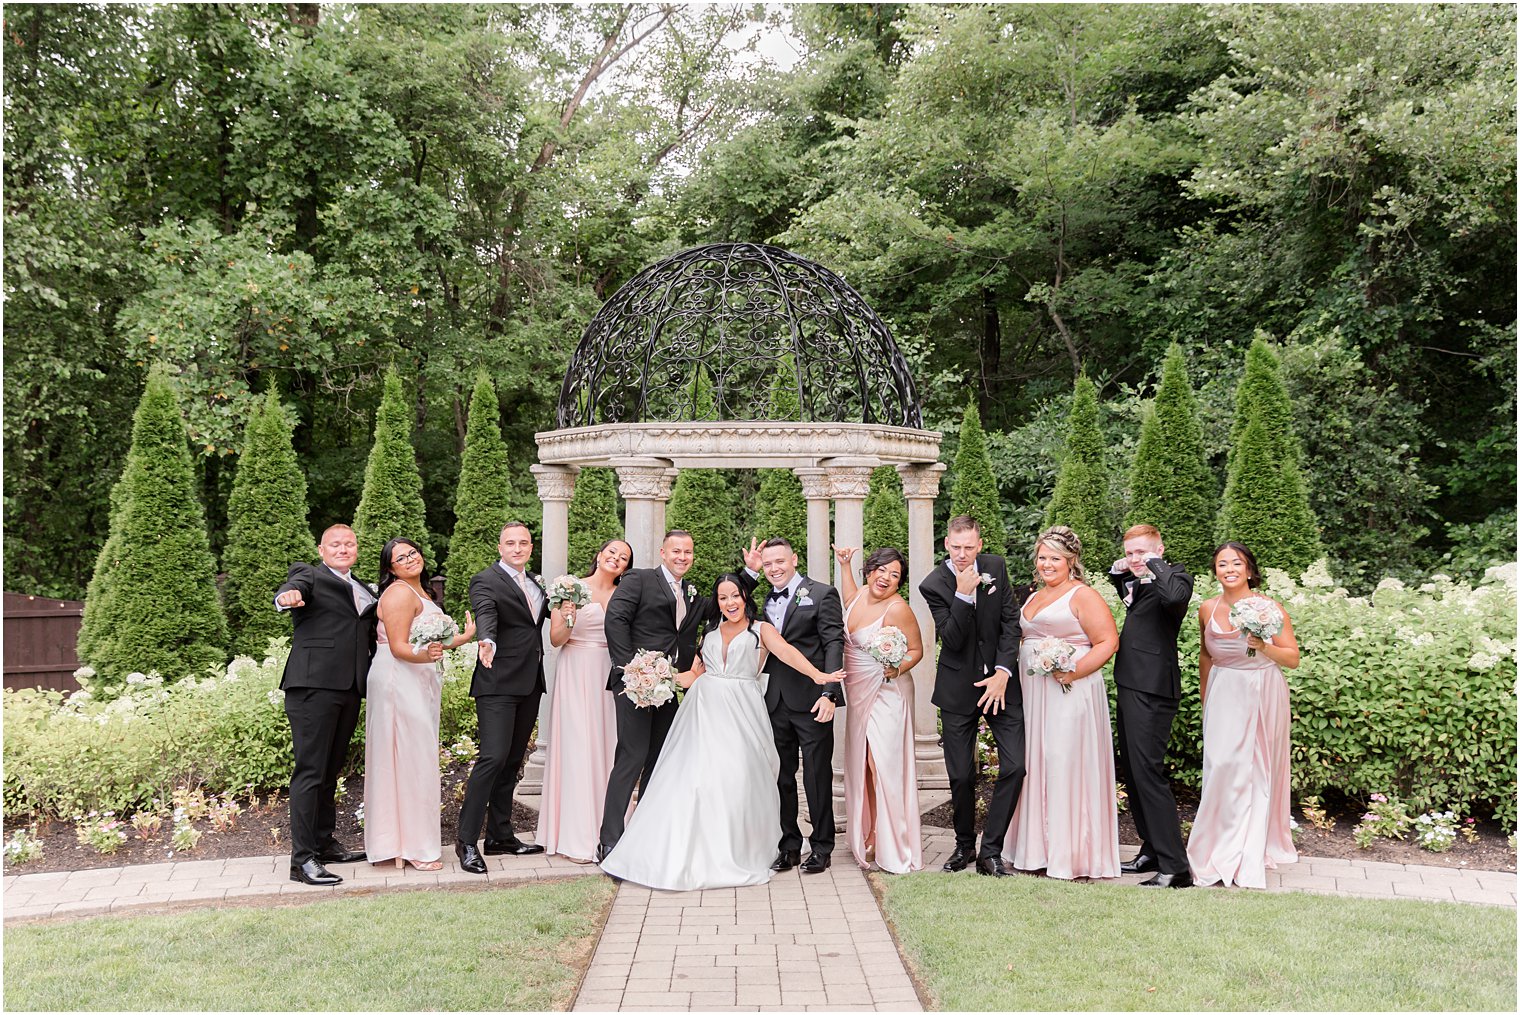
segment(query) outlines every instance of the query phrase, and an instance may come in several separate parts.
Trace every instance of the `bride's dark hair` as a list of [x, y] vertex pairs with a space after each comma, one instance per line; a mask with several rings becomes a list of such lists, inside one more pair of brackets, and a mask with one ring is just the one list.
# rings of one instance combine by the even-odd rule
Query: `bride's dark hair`
[[759, 613], [752, 597], [743, 595], [743, 585], [737, 575], [731, 572], [719, 575], [714, 584], [712, 595], [714, 606], [717, 607], [719, 587], [726, 582], [732, 583], [743, 598], [744, 604], [744, 612], [746, 619], [752, 623], [759, 619]]

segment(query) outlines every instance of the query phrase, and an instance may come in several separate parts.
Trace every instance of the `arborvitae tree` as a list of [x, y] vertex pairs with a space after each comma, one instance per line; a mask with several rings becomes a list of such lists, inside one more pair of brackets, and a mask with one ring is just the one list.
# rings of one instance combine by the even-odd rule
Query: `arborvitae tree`
[[1197, 575], [1207, 573], [1212, 545], [1212, 520], [1217, 507], [1217, 485], [1206, 459], [1197, 405], [1181, 347], [1174, 343], [1167, 350], [1160, 383], [1151, 410], [1144, 419], [1131, 471], [1131, 506], [1125, 525], [1152, 524], [1160, 530], [1169, 558]]
[[393, 367], [386, 374], [381, 402], [376, 415], [375, 436], [365, 473], [364, 487], [354, 520], [358, 546], [358, 559], [354, 569], [356, 576], [368, 581], [377, 580], [380, 551], [388, 540], [403, 535], [421, 546], [430, 566], [437, 566], [432, 557], [426, 526], [421, 480], [411, 439], [412, 418], [399, 375]]
[[[908, 524], [907, 507], [900, 476], [895, 467], [884, 464], [873, 471], [864, 505], [864, 547], [854, 563], [858, 567], [871, 552], [884, 547], [895, 548], [906, 556], [908, 552]], [[900, 592], [904, 598], [908, 597], [910, 589], [909, 575], [904, 572]]]
[[[735, 508], [732, 487], [724, 471], [712, 469], [682, 469], [677, 477], [667, 509], [667, 528], [688, 530], [693, 536], [696, 560], [686, 576], [696, 585], [699, 595], [710, 595], [717, 576], [738, 566], [738, 540], [734, 522]], [[654, 562], [641, 562], [641, 566], [655, 566]]]
[[307, 524], [307, 487], [293, 447], [292, 426], [276, 390], [270, 389], [262, 402], [255, 403], [245, 430], [245, 440], [228, 502], [228, 539], [222, 560], [227, 574], [223, 592], [232, 639], [232, 652], [262, 658], [271, 637], [290, 634], [290, 619], [272, 609], [271, 602], [276, 589], [285, 580], [290, 562], [315, 560], [314, 541]]
[[990, 455], [974, 397], [968, 400], [959, 435], [959, 446], [953, 468], [954, 481], [951, 516], [970, 515], [978, 520], [987, 553], [1003, 553], [1008, 535], [1001, 514], [1000, 498], [993, 472]]
[[109, 698], [118, 693], [129, 673], [157, 671], [169, 682], [226, 660], [227, 627], [216, 589], [216, 563], [210, 549], [203, 508], [198, 499], [184, 422], [167, 368], [160, 365], [151, 370], [134, 419], [131, 445], [125, 469], [111, 498], [114, 505], [111, 532], [87, 595], [79, 653], [99, 674], [93, 690]]
[[1226, 486], [1215, 528], [1216, 540], [1237, 540], [1252, 550], [1260, 566], [1282, 568], [1297, 576], [1322, 554], [1316, 519], [1310, 505], [1307, 487], [1299, 463], [1299, 449], [1292, 422], [1292, 406], [1281, 378], [1278, 361], [1259, 336], [1248, 353], [1246, 371], [1237, 390], [1236, 414], [1234, 420]]
[[1045, 525], [1061, 524], [1070, 527], [1082, 541], [1084, 565], [1092, 570], [1110, 564], [1116, 555], [1116, 543], [1108, 497], [1108, 483], [1103, 463], [1104, 441], [1100, 425], [1096, 388], [1084, 374], [1077, 377], [1067, 427], [1067, 438], [1054, 492], [1046, 512]]
[[[806, 504], [800, 480], [792, 469], [761, 469], [760, 474], [760, 487], [756, 498], [753, 535], [760, 540], [775, 537], [785, 537], [793, 546], [798, 556], [800, 570], [807, 571], [807, 531]], [[793, 377], [792, 357], [786, 355], [780, 362], [771, 388], [771, 418], [778, 420], [797, 420], [800, 416], [800, 407]], [[757, 598], [766, 594], [771, 590], [762, 575], [756, 591]]]
[[490, 378], [482, 371], [477, 377], [471, 401], [455, 503], [455, 524], [450, 540], [445, 567], [445, 609], [461, 623], [469, 606], [468, 585], [471, 577], [499, 558], [498, 547], [502, 525], [516, 517], [511, 513], [512, 484], [509, 478], [508, 453], [500, 430], [498, 399]]
[[[624, 539], [625, 527], [618, 514], [616, 475], [614, 469], [593, 467], [582, 469], [577, 476], [574, 493], [568, 509], [568, 568], [571, 573], [584, 574], [590, 569], [595, 552], [609, 539]], [[638, 561], [640, 567], [653, 566], [651, 561]], [[551, 580], [558, 575], [548, 575], [546, 579]]]

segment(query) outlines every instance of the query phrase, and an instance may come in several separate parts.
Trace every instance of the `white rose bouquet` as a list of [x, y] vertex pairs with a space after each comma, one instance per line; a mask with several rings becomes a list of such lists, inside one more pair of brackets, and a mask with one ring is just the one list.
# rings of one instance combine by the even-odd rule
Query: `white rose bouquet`
[[[1053, 637], [1046, 637], [1029, 642], [1030, 660], [1026, 671], [1029, 676], [1053, 677], [1057, 672], [1071, 672], [1075, 669], [1076, 647], [1065, 640]], [[1068, 682], [1058, 682], [1063, 693], [1070, 693], [1072, 687]]]
[[676, 690], [675, 669], [669, 658], [662, 653], [648, 650], [640, 650], [623, 669], [624, 690], [620, 692], [638, 708], [659, 707], [674, 699]]
[[901, 664], [908, 652], [908, 643], [904, 632], [895, 626], [887, 625], [880, 628], [865, 647], [866, 652], [887, 667], [895, 667]]
[[[586, 606], [591, 600], [591, 592], [585, 581], [577, 576], [567, 574], [557, 578], [548, 586], [547, 593], [550, 608], [554, 609], [568, 602], [579, 608]], [[567, 621], [567, 627], [573, 629], [575, 617], [571, 616]]]
[[[443, 643], [446, 649], [448, 643], [461, 632], [457, 624], [447, 613], [423, 613], [413, 620], [408, 638], [413, 650], [422, 653], [428, 645], [435, 642]], [[441, 659], [436, 664], [439, 671], [443, 670], [443, 663]]]
[[[1269, 640], [1283, 629], [1283, 616], [1276, 604], [1261, 596], [1251, 596], [1236, 602], [1231, 608], [1229, 615], [1230, 623], [1237, 628], [1264, 640]], [[1247, 655], [1253, 657], [1257, 654], [1255, 649], [1247, 648]]]

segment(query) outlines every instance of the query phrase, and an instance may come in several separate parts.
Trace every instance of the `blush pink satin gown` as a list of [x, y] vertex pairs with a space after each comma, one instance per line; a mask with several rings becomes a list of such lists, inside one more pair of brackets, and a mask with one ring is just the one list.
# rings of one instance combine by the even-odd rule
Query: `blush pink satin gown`
[[1120, 871], [1114, 756], [1108, 699], [1102, 670], [1074, 682], [1069, 693], [1063, 693], [1058, 682], [1046, 676], [1028, 676], [1029, 642], [1046, 637], [1058, 637], [1076, 646], [1078, 660], [1090, 650], [1091, 643], [1071, 609], [1070, 600], [1080, 586], [1074, 583], [1072, 589], [1031, 618], [1021, 615], [1023, 638], [1019, 661], [1026, 736], [1026, 777], [1003, 853], [1004, 860], [1020, 870], [1045, 870], [1050, 878], [1118, 878]]
[[1267, 870], [1299, 859], [1291, 837], [1289, 759], [1290, 743], [1290, 710], [1287, 684], [1281, 669], [1261, 652], [1249, 657], [1242, 632], [1220, 630], [1211, 614], [1205, 629], [1205, 641], [1212, 663], [1203, 710], [1203, 768], [1201, 800], [1186, 849], [1194, 880], [1198, 885], [1220, 884], [1265, 889]]
[[[915, 694], [910, 676], [884, 681], [884, 666], [863, 648], [886, 620], [884, 616], [845, 637], [845, 711], [844, 780], [848, 841], [857, 861], [863, 869], [871, 866], [864, 860], [867, 835], [866, 767], [868, 753], [874, 772], [874, 837], [875, 863], [884, 871], [903, 874], [923, 868], [912, 720]], [[863, 596], [861, 592], [844, 613], [847, 629], [849, 613]]]
[[[379, 862], [400, 857], [420, 864], [441, 860], [439, 737], [441, 676], [435, 663], [414, 663], [397, 659], [391, 652], [383, 621], [377, 626], [377, 650], [367, 677], [364, 802], [364, 846], [369, 862]], [[424, 614], [443, 612], [433, 601], [420, 596]]]
[[604, 632], [605, 610], [594, 601], [577, 611], [575, 624], [558, 657], [547, 732], [548, 742], [542, 797], [535, 839], [547, 852], [589, 862], [595, 858], [608, 779], [612, 766], [616, 743], [615, 701], [606, 688], [611, 663]]

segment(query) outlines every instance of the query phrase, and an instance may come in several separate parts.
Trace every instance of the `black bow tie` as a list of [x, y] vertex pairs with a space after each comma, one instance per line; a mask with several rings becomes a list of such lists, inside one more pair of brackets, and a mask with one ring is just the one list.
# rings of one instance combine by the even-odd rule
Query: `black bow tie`
[[790, 590], [784, 588], [780, 590], [771, 592], [767, 598], [767, 602], [772, 602], [784, 600], [789, 598]]

